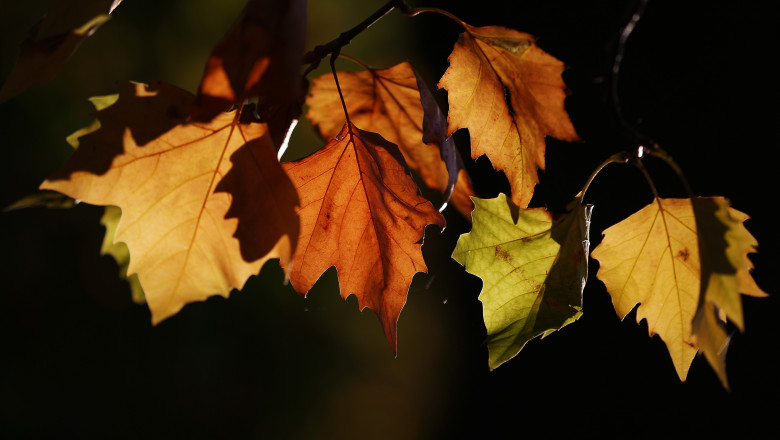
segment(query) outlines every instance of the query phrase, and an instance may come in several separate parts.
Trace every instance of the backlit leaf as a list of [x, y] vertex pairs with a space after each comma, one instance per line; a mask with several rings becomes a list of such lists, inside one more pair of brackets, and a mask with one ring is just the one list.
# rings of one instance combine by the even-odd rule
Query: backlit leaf
[[581, 206], [578, 199], [570, 205], [570, 212], [556, 216], [542, 208], [524, 209], [518, 208], [502, 193], [497, 198], [485, 200], [474, 198], [473, 224], [472, 231], [460, 237], [452, 257], [466, 268], [468, 272], [478, 276], [484, 281], [479, 298], [483, 305], [483, 313], [488, 336], [489, 366], [493, 369], [515, 356], [529, 340], [541, 335], [545, 336], [578, 319], [581, 315], [583, 290], [587, 277], [588, 238], [591, 206]]
[[474, 27], [466, 25], [466, 32], [461, 34], [449, 59], [450, 65], [438, 85], [447, 90], [449, 102], [449, 135], [462, 128], [468, 128], [471, 138], [471, 154], [474, 159], [486, 154], [496, 169], [503, 170], [509, 181], [513, 203], [521, 207], [527, 207], [538, 180], [537, 169], [545, 169], [545, 137], [549, 135], [562, 140], [573, 141], [579, 139], [563, 106], [567, 90], [561, 76], [565, 64], [538, 48], [531, 35], [498, 26]]
[[[425, 85], [428, 96], [421, 94], [424, 84], [409, 63], [405, 62], [385, 70], [370, 69], [359, 72], [338, 72], [339, 81], [350, 118], [355, 124], [369, 131], [379, 133], [390, 142], [397, 145], [409, 166], [418, 173], [427, 186], [446, 193], [451, 184], [447, 163], [441, 159], [444, 154], [451, 157], [448, 161], [454, 163], [448, 167], [457, 171], [457, 180], [452, 195], [452, 204], [467, 217], [473, 206], [469, 197], [474, 194], [470, 179], [464, 170], [456, 164], [459, 156], [451, 139], [444, 133], [424, 139], [424, 103], [429, 109], [429, 114], [437, 110], [438, 106]], [[332, 74], [326, 74], [314, 80], [311, 92], [306, 101], [309, 108], [307, 115], [324, 139], [330, 139], [336, 136], [343, 127], [343, 113], [333, 110], [341, 107], [341, 101]], [[430, 118], [441, 117], [434, 114]]]
[[33, 84], [48, 82], [56, 76], [85, 39], [91, 35], [110, 18], [111, 13], [123, 0], [52, 0], [46, 13], [30, 31], [26, 40], [21, 44], [19, 57], [10, 74], [0, 91], [0, 103], [12, 98]]
[[98, 130], [79, 138], [79, 147], [63, 167], [42, 184], [40, 188], [55, 190], [91, 204], [120, 207], [122, 214], [114, 239], [127, 244], [130, 253], [129, 274], [137, 273], [152, 314], [152, 321], [156, 323], [174, 314], [186, 304], [216, 294], [227, 296], [232, 288], [241, 287], [269, 258], [278, 258], [285, 263], [289, 260], [298, 235], [298, 221], [294, 211], [297, 200], [295, 190], [279, 164], [265, 124], [240, 121], [237, 111], [221, 114], [209, 123], [186, 123], [186, 118], [195, 98], [190, 93], [163, 83], [148, 87], [141, 84], [121, 83], [118, 102], [96, 113], [101, 126]]
[[434, 224], [444, 228], [444, 218], [419, 192], [418, 188], [409, 174], [398, 148], [376, 134], [345, 124], [339, 135], [317, 152], [297, 161], [283, 163], [284, 168], [298, 191], [300, 199], [301, 232], [290, 270], [290, 280], [296, 291], [305, 295], [328, 267], [336, 266], [342, 298], [355, 293], [361, 310], [367, 306], [378, 314], [386, 336], [394, 352], [397, 348], [397, 322], [414, 274], [427, 270], [421, 251], [425, 225]]
[[[752, 250], [755, 241], [740, 224], [747, 216], [730, 208], [723, 198], [697, 198], [694, 203], [689, 199], [658, 199], [628, 218], [604, 231], [604, 239], [591, 255], [601, 263], [597, 275], [605, 284], [621, 320], [639, 303], [636, 321], [647, 320], [650, 335], [658, 334], [667, 346], [680, 379], [685, 380], [691, 363], [699, 347], [696, 342], [706, 341], [709, 346], [704, 354], [711, 358], [714, 345], [720, 346], [715, 351], [725, 347], [726, 339], [710, 306], [717, 305], [741, 328], [743, 324], [739, 295], [739, 291], [758, 296], [762, 294], [749, 275], [750, 264], [745, 255]], [[694, 337], [692, 324], [697, 313], [706, 321]], [[707, 275], [706, 286], [701, 283], [703, 273]], [[726, 374], [713, 364], [718, 375]]]

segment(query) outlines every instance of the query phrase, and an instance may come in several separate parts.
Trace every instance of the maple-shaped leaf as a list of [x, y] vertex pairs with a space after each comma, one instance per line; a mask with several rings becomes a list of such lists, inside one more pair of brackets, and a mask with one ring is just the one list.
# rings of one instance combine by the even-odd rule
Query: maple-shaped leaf
[[755, 250], [757, 242], [744, 226], [743, 222], [749, 218], [746, 214], [729, 207], [728, 199], [720, 198], [696, 198], [693, 202], [701, 260], [701, 279], [698, 305], [693, 321], [693, 332], [694, 340], [716, 373], [724, 387], [728, 389], [725, 359], [729, 338], [718, 315], [723, 315], [741, 331], [745, 331], [740, 293], [752, 296], [762, 297], [767, 295], [756, 284], [750, 273], [753, 266], [747, 255]]
[[119, 207], [122, 212], [114, 240], [126, 243], [130, 253], [129, 275], [137, 273], [152, 314], [152, 321], [156, 323], [174, 314], [186, 304], [216, 294], [227, 296], [232, 288], [241, 287], [269, 258], [279, 258], [284, 264], [289, 260], [298, 235], [297, 194], [278, 161], [265, 124], [241, 121], [237, 111], [222, 114], [208, 123], [186, 123], [186, 117], [194, 101], [193, 94], [164, 83], [148, 87], [142, 84], [121, 83], [117, 103], [95, 113], [101, 128], [78, 139], [79, 147], [63, 167], [41, 185], [42, 189], [55, 190], [90, 204]]
[[305, 94], [306, 83], [301, 74], [301, 60], [304, 52], [306, 23], [306, 0], [250, 0], [237, 20], [225, 36], [216, 46], [208, 59], [192, 113], [193, 120], [207, 121], [234, 106], [241, 106], [246, 99], [258, 98], [258, 114], [269, 124], [272, 137], [278, 148], [286, 135], [292, 120], [298, 118]]
[[471, 232], [461, 235], [452, 256], [469, 272], [480, 277], [484, 283], [479, 298], [483, 305], [483, 314], [486, 327], [490, 369], [494, 369], [516, 355], [528, 341], [540, 335], [546, 336], [581, 317], [583, 289], [587, 278], [587, 260], [591, 206], [582, 206], [577, 199], [564, 214], [554, 215], [542, 208], [523, 209], [516, 206], [502, 193], [497, 198], [485, 200], [474, 198], [473, 224]]
[[[443, 117], [430, 91], [407, 61], [385, 70], [368, 69], [360, 72], [338, 72], [339, 82], [351, 121], [369, 131], [379, 133], [390, 142], [397, 145], [404, 157], [408, 166], [417, 172], [428, 187], [436, 189], [443, 193], [452, 192], [451, 203], [467, 217], [473, 207], [469, 196], [475, 195], [470, 178], [458, 161], [460, 157], [451, 138], [445, 135], [446, 130], [437, 130], [438, 126], [434, 121]], [[324, 139], [330, 139], [338, 135], [343, 126], [343, 114], [332, 110], [341, 106], [341, 99], [332, 74], [326, 74], [313, 81], [311, 92], [306, 101], [309, 108], [307, 115]], [[428, 128], [429, 135], [424, 139], [424, 128]], [[424, 107], [428, 109], [429, 117], [425, 117]]]
[[345, 124], [341, 132], [324, 147], [311, 155], [296, 161], [282, 164], [299, 193], [301, 230], [290, 273], [290, 280], [295, 290], [303, 294], [307, 293], [324, 271], [332, 266], [336, 266], [342, 298], [354, 293], [361, 309], [367, 307], [377, 312], [392, 350], [396, 352], [397, 322], [414, 274], [427, 271], [421, 250], [425, 226], [431, 224], [444, 228], [444, 217], [422, 196], [408, 171], [397, 147], [376, 134], [358, 129], [355, 125]]
[[[708, 215], [706, 208], [695, 214], [692, 199], [668, 199], [656, 198], [654, 202], [617, 224], [605, 230], [603, 240], [592, 253], [592, 257], [598, 260], [600, 265], [597, 277], [604, 282], [618, 314], [622, 320], [638, 303], [637, 322], [646, 319], [651, 336], [657, 333], [666, 344], [680, 379], [685, 380], [698, 347], [692, 331], [692, 325], [699, 301], [702, 276], [701, 261], [710, 264], [718, 259], [713, 251], [726, 248], [715, 243], [722, 238], [714, 231], [719, 227], [713, 226], [712, 209]], [[721, 198], [698, 198], [695, 203], [702, 207], [722, 205], [726, 202]], [[735, 252], [745, 258], [747, 251], [744, 243], [738, 240], [730, 244], [738, 248]], [[744, 214], [728, 207], [727, 212], [735, 218], [744, 219]], [[729, 296], [732, 302], [739, 291], [735, 282]], [[709, 280], [713, 281], [713, 269], [707, 269]], [[701, 248], [708, 250], [702, 259], [700, 252]], [[697, 229], [703, 224], [708, 225], [701, 232]], [[739, 267], [746, 268], [749, 263], [741, 262]], [[736, 318], [737, 314], [733, 309], [728, 312]], [[748, 277], [746, 269], [739, 277]], [[737, 318], [741, 326], [741, 308]], [[746, 233], [738, 229], [738, 236]]]
[[579, 140], [564, 107], [566, 88], [561, 76], [565, 64], [538, 48], [532, 35], [499, 26], [477, 27], [465, 25], [465, 31], [460, 36], [449, 58], [449, 66], [438, 85], [447, 90], [449, 103], [448, 124], [448, 136], [462, 128], [467, 128], [470, 134], [472, 159], [486, 154], [495, 168], [503, 170], [509, 181], [513, 203], [521, 207], [528, 206], [538, 180], [537, 169], [545, 169], [545, 137], [549, 135], [562, 140], [571, 141]]
[[111, 13], [123, 0], [52, 0], [46, 13], [29, 32], [26, 40], [21, 44], [19, 57], [0, 91], [0, 104], [17, 95], [36, 82], [41, 83], [48, 82], [56, 76], [85, 39], [91, 35], [110, 18]]

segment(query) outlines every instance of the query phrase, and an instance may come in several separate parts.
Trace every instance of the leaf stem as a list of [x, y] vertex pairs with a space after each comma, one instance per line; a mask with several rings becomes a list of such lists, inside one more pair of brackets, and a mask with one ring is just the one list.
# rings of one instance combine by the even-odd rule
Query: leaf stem
[[682, 170], [673, 158], [656, 143], [652, 147], [647, 149], [648, 154], [665, 161], [670, 168], [676, 173], [682, 184], [689, 198], [694, 198], [695, 196]]
[[407, 15], [412, 9], [404, 0], [390, 0], [356, 26], [342, 33], [335, 39], [323, 45], [319, 45], [304, 55], [302, 63], [310, 65], [303, 74], [304, 77], [319, 66], [321, 60], [329, 54], [335, 54], [341, 51], [342, 48], [350, 43], [352, 39], [372, 25], [392, 10], [398, 8]]
[[467, 31], [468, 31], [468, 25], [457, 17], [448, 11], [437, 8], [424, 7], [422, 8], [411, 8], [403, 11], [407, 16], [412, 17], [422, 13], [434, 13], [442, 15], [447, 17], [457, 23]]
[[608, 158], [597, 167], [591, 174], [586, 182], [584, 186], [578, 195], [580, 201], [584, 199], [585, 194], [590, 185], [598, 173], [604, 168], [608, 165], [612, 163], [627, 163], [630, 159], [628, 153], [624, 152], [620, 152], [614, 154]]
[[348, 113], [347, 108], [340, 85], [338, 78], [337, 72], [335, 66], [335, 61], [339, 55], [339, 51], [336, 51], [331, 54], [330, 61], [330, 65], [331, 69], [337, 89], [348, 126], [351, 133], [351, 127], [352, 125]]
[[643, 15], [649, 0], [640, 0], [640, 3], [628, 22], [621, 30], [615, 55], [611, 71], [611, 83], [610, 96], [615, 114], [616, 119], [627, 135], [630, 138], [637, 144], [648, 143], [641, 140], [642, 136], [627, 122], [624, 116], [620, 102], [618, 86], [621, 66], [625, 53], [626, 45], [627, 41], [633, 32], [637, 24]]

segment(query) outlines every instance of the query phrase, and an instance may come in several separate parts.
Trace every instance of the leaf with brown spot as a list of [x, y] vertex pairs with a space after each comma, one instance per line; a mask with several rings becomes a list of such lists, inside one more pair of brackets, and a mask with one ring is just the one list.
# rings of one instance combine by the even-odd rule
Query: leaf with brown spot
[[[338, 72], [339, 81], [350, 118], [353, 123], [369, 131], [379, 133], [390, 142], [397, 145], [409, 167], [418, 173], [427, 186], [445, 193], [452, 191], [451, 202], [467, 219], [473, 207], [469, 196], [475, 195], [470, 179], [459, 161], [460, 157], [451, 138], [445, 135], [446, 130], [437, 130], [436, 120], [443, 117], [432, 95], [409, 63], [405, 62], [384, 70], [369, 69], [359, 72]], [[306, 101], [309, 108], [307, 115], [324, 139], [330, 139], [336, 136], [343, 127], [343, 114], [332, 110], [341, 106], [341, 99], [335, 84], [332, 74], [326, 74], [313, 81], [311, 92]], [[428, 136], [424, 137], [424, 130], [427, 126]], [[449, 190], [456, 178], [454, 189]], [[426, 118], [424, 107], [429, 110]]]
[[290, 126], [290, 122], [300, 116], [301, 108], [305, 96], [306, 82], [301, 73], [301, 61], [305, 47], [306, 13], [306, 0], [251, 0], [226, 35], [216, 46], [208, 59], [192, 113], [193, 120], [205, 122], [234, 106], [241, 106], [246, 99], [258, 98], [258, 114], [269, 124], [271, 134], [278, 150]]
[[79, 138], [79, 147], [63, 167], [41, 185], [43, 189], [55, 190], [90, 204], [119, 207], [122, 212], [114, 240], [126, 243], [130, 253], [129, 275], [137, 273], [152, 314], [154, 324], [174, 314], [186, 304], [215, 295], [227, 296], [233, 288], [240, 288], [268, 259], [279, 258], [284, 264], [289, 260], [298, 236], [297, 194], [278, 161], [265, 124], [239, 121], [237, 111], [222, 114], [208, 123], [188, 123], [184, 120], [194, 100], [190, 93], [163, 83], [148, 87], [142, 84], [120, 83], [119, 100], [96, 114], [101, 128]]
[[545, 137], [549, 136], [568, 141], [579, 140], [564, 107], [566, 88], [561, 76], [564, 64], [539, 48], [531, 35], [499, 26], [477, 27], [466, 25], [466, 30], [460, 36], [449, 58], [450, 65], [438, 85], [447, 90], [449, 102], [448, 136], [462, 128], [468, 129], [471, 137], [471, 149], [472, 159], [486, 154], [495, 168], [503, 170], [509, 181], [513, 202], [522, 208], [528, 206], [538, 180], [537, 169], [545, 169]]
[[[719, 339], [721, 348], [726, 336], [718, 337], [711, 325], [716, 319], [713, 312], [703, 333], [694, 334], [694, 316], [707, 313], [706, 307], [713, 305], [724, 308], [729, 316], [741, 329], [742, 319], [739, 292], [760, 296], [762, 292], [755, 285], [749, 275], [750, 264], [745, 255], [752, 250], [754, 239], [742, 228], [741, 221], [747, 216], [728, 207], [723, 197], [690, 199], [659, 199], [621, 222], [604, 231], [604, 240], [591, 254], [601, 265], [597, 275], [605, 284], [621, 320], [639, 303], [637, 310], [637, 321], [647, 319], [650, 335], [658, 334], [667, 346], [680, 379], [685, 380], [691, 363], [703, 340]], [[702, 274], [707, 274], [709, 287], [701, 285]], [[724, 223], [715, 216], [716, 211], [720, 217], [733, 219]], [[724, 269], [722, 262], [740, 269]], [[717, 293], [723, 293], [728, 299], [724, 302]], [[711, 356], [707, 347], [704, 354]]]
[[109, 19], [110, 15], [122, 0], [52, 0], [49, 5], [47, 12], [29, 32], [26, 40], [21, 43], [19, 57], [0, 91], [0, 103], [7, 101], [22, 92], [34, 83], [46, 83], [56, 76], [85, 39], [90, 36]]
[[473, 224], [471, 232], [461, 235], [452, 256], [469, 272], [481, 278], [484, 284], [479, 296], [482, 306], [487, 335], [490, 369], [494, 369], [516, 355], [533, 338], [546, 336], [577, 320], [582, 314], [582, 294], [587, 276], [587, 255], [589, 243], [589, 226], [592, 206], [582, 206], [579, 197], [569, 207], [569, 211], [556, 216], [542, 208], [521, 209], [516, 206], [502, 193], [495, 199], [474, 199]]
[[444, 217], [423, 197], [409, 174], [398, 148], [378, 135], [345, 124], [339, 135], [317, 152], [297, 161], [283, 163], [284, 168], [298, 191], [300, 199], [301, 232], [290, 270], [290, 280], [295, 290], [306, 294], [326, 269], [336, 266], [342, 298], [355, 293], [361, 309], [368, 307], [378, 314], [386, 336], [394, 352], [397, 348], [397, 322], [414, 274], [427, 271], [421, 250], [425, 226], [431, 224], [444, 228]]

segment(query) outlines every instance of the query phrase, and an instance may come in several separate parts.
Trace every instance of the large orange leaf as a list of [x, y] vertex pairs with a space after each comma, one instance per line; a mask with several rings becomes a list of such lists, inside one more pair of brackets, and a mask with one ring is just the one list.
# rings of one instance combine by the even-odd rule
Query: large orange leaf
[[563, 106], [567, 90], [561, 76], [565, 64], [538, 48], [530, 35], [500, 26], [474, 27], [466, 25], [465, 32], [461, 34], [449, 58], [450, 65], [438, 85], [447, 90], [449, 102], [449, 135], [462, 128], [468, 128], [471, 138], [471, 152], [474, 159], [486, 154], [495, 168], [504, 171], [509, 181], [513, 203], [521, 207], [527, 207], [538, 180], [537, 169], [545, 169], [545, 137], [549, 135], [562, 140], [573, 141], [579, 139]]
[[[718, 227], [711, 226], [718, 221], [711, 217], [715, 211], [708, 206], [719, 206], [731, 218], [745, 220], [745, 215], [727, 206], [723, 198], [704, 198], [694, 199], [699, 208], [695, 210], [691, 199], [658, 199], [623, 221], [605, 230], [603, 242], [592, 252], [592, 257], [599, 261], [600, 267], [597, 275], [605, 284], [621, 320], [639, 303], [636, 321], [647, 320], [650, 335], [658, 334], [667, 346], [680, 379], [685, 380], [691, 363], [698, 349], [697, 341], [712, 336], [701, 334], [694, 337], [692, 324], [699, 308], [703, 273], [711, 283], [724, 281], [713, 279], [717, 247], [724, 251], [728, 246], [713, 246], [725, 239], [716, 232]], [[750, 264], [746, 257], [748, 250], [752, 248], [752, 236], [742, 229], [741, 220], [732, 220], [730, 226], [739, 238], [730, 245], [740, 268], [739, 277], [746, 278], [743, 286], [738, 286], [736, 269], [732, 272], [733, 279], [727, 281], [733, 285], [727, 294], [732, 303], [739, 300], [739, 291], [755, 295], [763, 293], [754, 284], [748, 273]], [[727, 308], [729, 316], [741, 326], [741, 306]], [[718, 307], [723, 307], [724, 302], [717, 301]], [[699, 252], [703, 249], [708, 251], [703, 255]]]
[[0, 103], [12, 98], [34, 83], [44, 83], [50, 81], [58, 74], [85, 39], [91, 35], [110, 18], [111, 13], [123, 0], [51, 0], [46, 13], [29, 32], [26, 40], [21, 44], [19, 57], [10, 74], [0, 90]]
[[130, 253], [129, 275], [137, 272], [155, 323], [174, 314], [186, 304], [216, 294], [227, 296], [232, 288], [240, 288], [269, 258], [279, 258], [284, 264], [289, 260], [297, 239], [299, 222], [294, 211], [298, 199], [295, 190], [279, 164], [265, 124], [240, 121], [237, 111], [221, 114], [208, 124], [186, 123], [185, 119], [195, 98], [191, 93], [163, 83], [150, 87], [141, 84], [121, 83], [118, 102], [96, 113], [101, 128], [80, 138], [78, 148], [64, 166], [42, 184], [40, 188], [55, 190], [91, 204], [116, 206], [123, 210], [114, 240], [126, 243]]
[[299, 116], [305, 92], [305, 81], [301, 75], [301, 59], [305, 48], [306, 10], [306, 0], [251, 0], [226, 35], [216, 46], [208, 59], [193, 112], [194, 121], [207, 121], [234, 105], [240, 106], [247, 98], [258, 98], [258, 109], [260, 114], [270, 125], [272, 136], [278, 146], [289, 128], [291, 120]]
[[[430, 92], [409, 63], [404, 62], [385, 70], [368, 69], [360, 72], [338, 72], [339, 82], [351, 121], [369, 131], [379, 133], [387, 140], [397, 145], [409, 166], [418, 173], [427, 186], [446, 193], [451, 185], [447, 164], [442, 159], [442, 150], [447, 154], [453, 154], [454, 144], [447, 146], [446, 142], [453, 143], [442, 134], [441, 139], [423, 140], [424, 112], [421, 90]], [[311, 92], [306, 102], [309, 107], [307, 115], [324, 139], [334, 138], [343, 127], [343, 113], [332, 110], [341, 108], [341, 99], [332, 74], [326, 74], [313, 81]], [[457, 173], [457, 180], [452, 191], [451, 202], [460, 212], [469, 218], [473, 205], [469, 197], [475, 194], [469, 176], [462, 168], [450, 166], [450, 170]], [[430, 108], [429, 113], [439, 109], [433, 98], [422, 94]], [[451, 161], [457, 160], [454, 156]]]
[[433, 224], [444, 227], [444, 218], [419, 192], [418, 188], [409, 174], [397, 147], [376, 134], [360, 130], [353, 125], [345, 124], [340, 133], [318, 152], [299, 160], [282, 164], [299, 192], [301, 230], [290, 273], [290, 280], [295, 290], [305, 295], [325, 270], [332, 266], [336, 266], [343, 298], [355, 293], [361, 309], [368, 307], [378, 313], [391, 348], [396, 351], [397, 321], [407, 296], [414, 273], [427, 271], [421, 252], [421, 245], [426, 225]]

